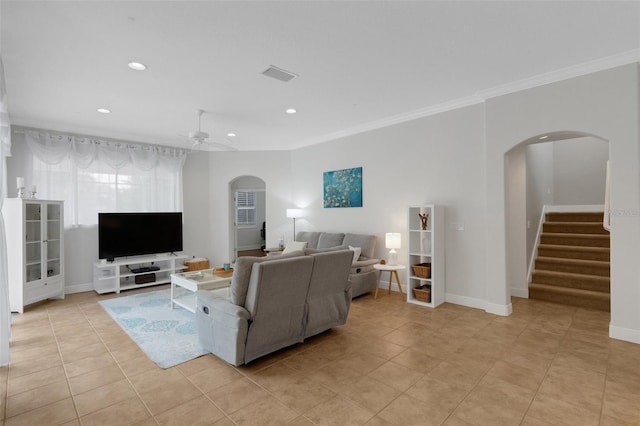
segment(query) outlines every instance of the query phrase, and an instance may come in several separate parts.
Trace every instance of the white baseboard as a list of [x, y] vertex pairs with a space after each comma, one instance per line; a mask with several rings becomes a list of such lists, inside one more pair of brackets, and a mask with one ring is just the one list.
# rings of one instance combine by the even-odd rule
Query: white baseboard
[[485, 310], [486, 306], [486, 302], [485, 300], [463, 296], [450, 293], [445, 293], [445, 301], [451, 303], [468, 307]]
[[88, 283], [84, 284], [80, 284], [69, 286], [65, 286], [65, 294], [71, 294], [85, 292], [94, 290], [93, 285], [93, 283]]
[[640, 344], [640, 330], [614, 326], [610, 324], [609, 329], [609, 337], [616, 339], [638, 344]]
[[529, 298], [529, 292], [528, 288], [524, 289], [518, 288], [513, 288], [512, 286], [511, 291], [511, 296], [522, 298]]
[[487, 302], [486, 305], [485, 311], [492, 314], [502, 316], [510, 316], [512, 313], [512, 305], [513, 304], [509, 303], [505, 305], [491, 303]]

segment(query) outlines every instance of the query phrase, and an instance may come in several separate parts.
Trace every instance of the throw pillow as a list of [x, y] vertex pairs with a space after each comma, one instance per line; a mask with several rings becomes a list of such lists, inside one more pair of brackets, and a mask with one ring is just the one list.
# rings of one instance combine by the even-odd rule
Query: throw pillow
[[291, 241], [293, 242], [289, 242], [285, 248], [282, 253], [284, 255], [291, 252], [298, 251], [304, 251], [307, 245], [307, 242], [303, 242]]
[[352, 263], [354, 263], [358, 261], [360, 257], [361, 253], [361, 247], [354, 247], [349, 245], [348, 248], [354, 252], [353, 256], [353, 260]]

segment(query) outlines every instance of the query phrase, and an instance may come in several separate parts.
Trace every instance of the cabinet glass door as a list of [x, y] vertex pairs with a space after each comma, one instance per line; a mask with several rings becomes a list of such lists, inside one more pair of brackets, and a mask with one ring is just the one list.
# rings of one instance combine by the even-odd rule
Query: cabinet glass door
[[25, 236], [26, 244], [25, 248], [26, 252], [26, 278], [27, 282], [36, 281], [42, 279], [42, 222], [41, 207], [39, 203], [27, 203], [25, 206]]
[[46, 213], [47, 223], [46, 230], [47, 234], [46, 243], [46, 276], [49, 277], [60, 275], [61, 267], [61, 204], [46, 204]]

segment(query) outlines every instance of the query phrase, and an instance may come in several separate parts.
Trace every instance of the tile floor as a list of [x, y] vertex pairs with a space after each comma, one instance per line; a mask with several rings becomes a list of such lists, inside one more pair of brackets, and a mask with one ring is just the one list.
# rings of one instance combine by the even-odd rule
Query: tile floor
[[354, 301], [347, 325], [237, 369], [209, 355], [166, 370], [156, 367], [97, 304], [101, 297], [93, 293], [69, 294], [64, 301], [47, 301], [18, 316], [13, 327], [11, 366], [0, 369], [2, 425], [262, 425], [361, 425], [640, 425], [640, 346], [607, 338], [609, 314], [514, 298], [514, 314], [509, 317], [492, 316], [483, 311], [447, 304], [433, 310], [402, 302], [397, 293], [379, 295], [378, 301], [367, 295]]

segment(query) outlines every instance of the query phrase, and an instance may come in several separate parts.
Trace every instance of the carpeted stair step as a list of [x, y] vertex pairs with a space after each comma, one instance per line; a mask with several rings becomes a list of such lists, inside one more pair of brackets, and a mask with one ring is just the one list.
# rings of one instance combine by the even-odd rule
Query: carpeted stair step
[[549, 212], [545, 214], [545, 222], [598, 222], [602, 223], [604, 214], [603, 212]]
[[543, 225], [543, 232], [548, 233], [558, 233], [581, 234], [604, 234], [608, 235], [609, 233], [603, 226], [602, 222], [575, 222], [569, 221], [567, 222], [545, 222]]
[[579, 289], [558, 287], [542, 284], [534, 283], [530, 283], [529, 288], [529, 297], [534, 299], [574, 306], [582, 307], [606, 311], [610, 311], [610, 297], [609, 293]]
[[548, 257], [538, 256], [535, 263], [535, 271], [549, 271], [564, 272], [578, 274], [590, 275], [604, 277], [610, 277], [610, 263], [607, 261], [600, 261], [573, 259], [567, 259]]
[[539, 270], [533, 270], [531, 284], [542, 284], [550, 286], [571, 288], [608, 293], [610, 290], [610, 281], [609, 277], [594, 276], [590, 275], [563, 272]]
[[540, 237], [540, 244], [563, 245], [579, 246], [602, 247], [610, 247], [610, 242], [609, 235], [607, 234], [599, 235], [601, 234], [579, 234], [557, 233], [549, 233], [543, 232]]
[[592, 247], [580, 246], [560, 245], [540, 244], [538, 247], [538, 256], [571, 259], [576, 259], [602, 261], [609, 261], [610, 257], [610, 249], [606, 247]]

